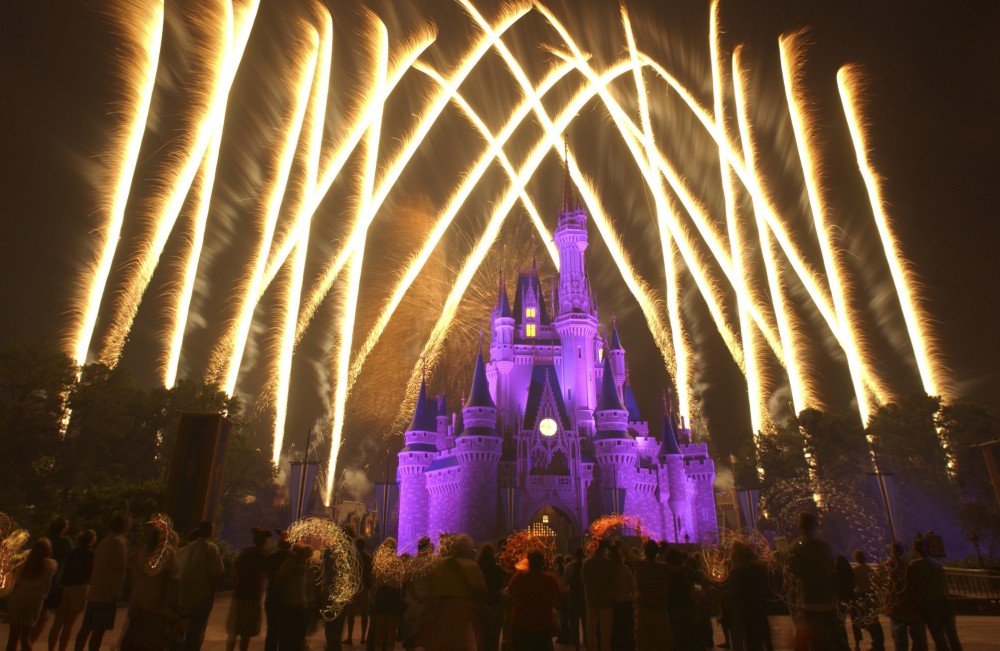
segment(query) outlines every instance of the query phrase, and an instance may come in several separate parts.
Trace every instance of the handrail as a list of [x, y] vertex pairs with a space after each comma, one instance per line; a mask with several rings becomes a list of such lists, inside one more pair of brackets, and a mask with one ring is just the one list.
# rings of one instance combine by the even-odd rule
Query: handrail
[[1000, 604], [1000, 573], [988, 570], [976, 569], [954, 568], [944, 567], [946, 585], [949, 597], [956, 599], [996, 602]]

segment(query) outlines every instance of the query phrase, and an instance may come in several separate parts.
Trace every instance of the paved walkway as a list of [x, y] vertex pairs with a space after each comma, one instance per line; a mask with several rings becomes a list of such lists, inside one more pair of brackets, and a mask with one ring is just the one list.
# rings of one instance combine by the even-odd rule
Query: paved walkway
[[[959, 616], [957, 620], [960, 637], [965, 651], [994, 651], [1000, 648], [1000, 617], [970, 616]], [[225, 625], [230, 603], [230, 594], [222, 593], [216, 599], [202, 651], [225, 651]], [[771, 617], [776, 651], [793, 650], [792, 639], [793, 628], [790, 618], [786, 616]], [[102, 650], [111, 651], [119, 639], [125, 619], [125, 609], [121, 608], [116, 619], [117, 628], [105, 636]], [[308, 651], [323, 651], [325, 647], [322, 627], [318, 626], [308, 639]], [[251, 640], [250, 651], [263, 651], [263, 635]], [[46, 631], [34, 648], [38, 651], [46, 651]], [[343, 647], [350, 651], [361, 651], [365, 648], [355, 640], [355, 645]], [[883, 618], [883, 626], [887, 636], [888, 648], [893, 648], [888, 638], [889, 632], [888, 621]], [[556, 645], [557, 651], [576, 651], [570, 646]], [[716, 644], [723, 642], [721, 631], [716, 629]], [[359, 636], [360, 620], [356, 623], [355, 636]], [[867, 636], [862, 648], [867, 650], [869, 646]], [[4, 629], [2, 641], [6, 642], [8, 632]], [[402, 650], [402, 645], [397, 645], [395, 650]]]

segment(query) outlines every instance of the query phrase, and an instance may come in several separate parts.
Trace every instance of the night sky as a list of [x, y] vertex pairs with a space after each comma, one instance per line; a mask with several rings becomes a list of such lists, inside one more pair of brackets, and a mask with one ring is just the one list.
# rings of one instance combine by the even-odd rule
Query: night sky
[[[813, 240], [778, 67], [777, 35], [808, 28], [804, 81], [814, 105], [830, 202], [879, 366], [895, 391], [919, 389], [915, 366], [906, 353], [903, 332], [837, 94], [835, 71], [843, 64], [860, 63], [868, 82], [865, 106], [873, 160], [882, 179], [892, 225], [915, 274], [956, 396], [1000, 408], [1000, 348], [994, 335], [999, 317], [995, 191], [1000, 163], [1000, 6], [985, 2], [789, 2], [723, 2], [724, 51], [745, 43], [756, 125], [765, 144], [762, 163], [781, 207], [794, 217], [803, 241]], [[13, 0], [0, 7], [0, 195], [4, 232], [0, 240], [0, 344], [40, 335], [63, 341], [82, 271], [95, 254], [104, 163], [114, 153], [115, 103], [121, 84], [113, 59], [121, 41], [96, 2]], [[233, 306], [232, 289], [254, 243], [258, 196], [290, 94], [285, 83], [307, 3], [264, 0], [230, 100], [223, 154], [180, 374], [197, 380]], [[507, 180], [496, 168], [485, 177], [388, 331], [358, 383], [348, 409], [346, 455], [357, 466], [379, 459], [382, 435], [391, 433], [403, 386], [447, 292], [449, 279], [474, 241]], [[370, 232], [359, 325], [373, 319], [385, 292], [482, 143], [453, 108], [448, 109], [394, 189]], [[108, 296], [119, 289], [128, 250], [148, 228], [142, 212], [175, 148], [191, 102], [196, 34], [186, 17], [199, 12], [199, 1], [167, 2], [167, 23], [152, 109]], [[595, 184], [641, 275], [662, 293], [663, 272], [649, 196], [607, 113], [594, 101], [587, 105], [566, 136]], [[705, 107], [711, 107], [707, 1], [628, 2], [639, 44], [691, 89]], [[531, 260], [531, 230], [523, 208], [517, 204], [460, 311], [431, 390], [445, 390], [452, 408], [471, 378], [471, 356], [501, 269], [510, 277]], [[693, 289], [684, 298], [698, 355], [694, 380], [704, 399], [708, 431], [726, 453], [750, 435], [744, 384]], [[651, 422], [659, 422], [659, 395], [668, 378], [641, 315], [592, 225], [591, 272], [605, 325], [616, 313], [641, 406]], [[661, 143], [713, 215], [721, 212], [717, 157], [696, 122], [662, 83], [653, 83], [650, 100]], [[361, 2], [328, 0], [335, 26], [335, 49], [326, 137], [335, 142], [371, 71], [364, 59]], [[455, 2], [398, 2], [369, 3], [396, 39], [431, 18], [440, 35], [422, 59], [446, 72], [476, 33]], [[302, 432], [323, 416], [325, 350], [329, 348], [336, 302], [329, 300], [297, 352], [288, 432]], [[148, 290], [121, 360], [141, 384], [153, 386], [162, 337], [159, 309], [184, 238], [174, 233]], [[600, 67], [621, 55], [625, 46], [615, 2], [567, 2], [550, 5]], [[357, 164], [351, 163], [319, 210], [307, 277], [312, 278], [345, 234]], [[494, 130], [519, 95], [496, 56], [485, 59], [463, 89]], [[380, 159], [396, 148], [434, 84], [411, 71], [386, 106]], [[815, 346], [815, 367], [830, 407], [850, 406], [847, 370], [807, 307], [800, 311]], [[558, 36], [536, 15], [529, 15], [511, 31], [507, 42], [535, 78], [556, 59], [544, 46], [558, 46]], [[262, 387], [273, 296], [264, 295], [238, 389], [251, 400]], [[528, 187], [551, 230], [562, 195], [562, 170], [551, 154]], [[506, 150], [517, 165], [541, 129], [529, 124]], [[614, 88], [623, 99], [635, 90], [624, 77]], [[562, 99], [580, 78], [572, 77], [553, 94]], [[542, 276], [555, 273], [538, 245]], [[483, 14], [494, 16], [497, 2], [481, 2]]]

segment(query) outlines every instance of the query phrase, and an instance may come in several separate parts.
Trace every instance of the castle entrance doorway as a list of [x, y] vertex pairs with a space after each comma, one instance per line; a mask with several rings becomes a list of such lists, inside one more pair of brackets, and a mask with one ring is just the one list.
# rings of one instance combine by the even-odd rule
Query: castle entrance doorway
[[547, 505], [537, 511], [532, 517], [527, 528], [539, 535], [554, 537], [555, 548], [558, 553], [568, 553], [570, 544], [576, 535], [572, 521], [563, 511], [556, 507]]

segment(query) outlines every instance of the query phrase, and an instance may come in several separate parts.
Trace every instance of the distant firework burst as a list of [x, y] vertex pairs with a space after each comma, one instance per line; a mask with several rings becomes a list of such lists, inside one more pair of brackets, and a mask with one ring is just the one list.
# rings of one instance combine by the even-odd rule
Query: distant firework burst
[[[839, 231], [844, 220], [824, 183], [825, 155], [813, 99], [803, 79], [804, 40], [796, 32], [768, 45], [782, 64], [776, 75], [756, 70], [739, 43], [727, 43], [719, 5], [706, 12], [707, 66], [670, 55], [665, 34], [636, 7], [620, 6], [611, 31], [607, 3], [588, 4], [572, 12], [541, 2], [494, 3], [442, 0], [427, 17], [397, 3], [267, 3], [233, 0], [175, 5], [116, 0], [110, 13], [118, 27], [121, 112], [107, 149], [108, 181], [88, 266], [66, 346], [75, 359], [118, 363], [144, 303], [163, 326], [157, 341], [159, 379], [170, 387], [181, 373], [255, 396], [273, 424], [273, 460], [279, 461], [295, 395], [319, 393], [329, 445], [326, 496], [330, 496], [345, 426], [385, 435], [412, 409], [423, 357], [429, 374], [476, 344], [469, 323], [488, 308], [499, 270], [511, 277], [530, 260], [533, 240], [547, 274], [558, 266], [551, 234], [564, 169], [590, 216], [593, 264], [616, 270], [596, 285], [624, 282], [629, 296], [614, 305], [640, 313], [677, 388], [680, 417], [699, 413], [703, 392], [696, 375], [706, 324], [747, 379], [750, 425], [758, 432], [787, 387], [795, 410], [823, 406], [828, 397], [816, 379], [816, 356], [833, 349], [846, 370], [862, 419], [899, 393], [873, 353], [872, 336], [908, 339], [905, 360], [926, 392], [946, 396], [949, 389], [912, 273], [894, 236], [866, 139], [859, 69], [845, 65], [838, 79], [842, 104], [831, 108], [851, 138], [870, 208], [872, 238], [884, 253], [885, 279], [857, 278]], [[894, 317], [866, 314], [862, 284], [892, 288]], [[779, 177], [762, 160], [782, 133], [790, 177]], [[172, 119], [157, 98], [176, 93], [178, 82], [188, 99]], [[437, 384], [457, 395], [469, 375], [448, 371]], [[761, 86], [774, 87], [774, 97], [760, 97]], [[804, 200], [786, 200], [789, 186]]]

